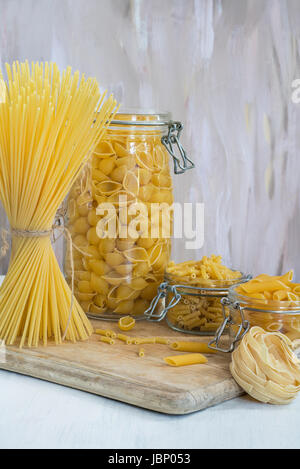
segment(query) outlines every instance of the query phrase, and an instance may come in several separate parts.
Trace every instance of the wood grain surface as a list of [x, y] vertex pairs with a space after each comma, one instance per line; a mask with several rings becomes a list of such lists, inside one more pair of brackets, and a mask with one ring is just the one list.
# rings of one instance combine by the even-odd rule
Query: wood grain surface
[[[67, 343], [60, 346], [51, 345], [34, 349], [25, 348], [21, 350], [17, 347], [6, 347], [6, 360], [0, 364], [1, 368], [96, 394], [167, 414], [185, 414], [194, 412], [236, 397], [244, 393], [232, 378], [228, 368], [230, 356], [223, 354], [208, 355], [208, 363], [203, 365], [194, 365], [176, 368], [166, 365], [162, 357], [179, 354], [166, 345], [154, 344], [144, 344], [145, 358], [138, 357], [139, 345], [127, 345], [117, 339], [113, 346], [100, 342], [100, 336], [94, 334], [89, 341], [72, 344]], [[135, 336], [159, 336], [178, 339], [207, 341], [210, 339], [189, 336], [173, 331], [164, 324], [156, 324], [140, 321], [128, 335]], [[93, 321], [95, 328], [109, 328], [118, 332], [117, 323]]]

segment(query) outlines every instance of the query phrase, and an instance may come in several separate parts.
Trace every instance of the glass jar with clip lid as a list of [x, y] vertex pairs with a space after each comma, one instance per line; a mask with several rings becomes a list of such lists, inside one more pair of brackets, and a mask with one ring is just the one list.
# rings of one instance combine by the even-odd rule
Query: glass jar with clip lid
[[[270, 300], [255, 298], [243, 295], [236, 291], [236, 286], [232, 286], [229, 290], [228, 295], [221, 300], [223, 313], [223, 321], [214, 338], [210, 343], [210, 347], [223, 352], [232, 352], [243, 337], [252, 326], [259, 326], [268, 332], [280, 332], [286, 335], [292, 341], [295, 348], [299, 346], [300, 342], [300, 301], [286, 301]], [[224, 331], [230, 332], [225, 338]]]
[[[223, 322], [223, 317], [221, 299], [228, 295], [229, 288], [233, 285], [235, 286], [247, 281], [252, 277], [236, 271], [235, 278], [224, 280], [202, 279], [192, 279], [189, 277], [180, 277], [170, 273], [165, 273], [165, 281], [160, 285], [157, 295], [153, 300], [149, 308], [145, 313], [146, 317], [151, 321], [160, 321], [165, 318], [168, 325], [174, 330], [195, 335], [213, 335]], [[166, 303], [162, 306], [163, 301]]]
[[[181, 174], [195, 166], [188, 157], [179, 140], [183, 127], [180, 122], [172, 121], [170, 114], [151, 111], [131, 110], [119, 112], [113, 121], [71, 190], [68, 199], [68, 221], [67, 226], [72, 235], [74, 264], [75, 296], [90, 317], [100, 319], [117, 319], [121, 316], [129, 314], [138, 318], [143, 316], [163, 279], [165, 268], [169, 261], [171, 245], [172, 223], [173, 187], [168, 158], [172, 157], [175, 174]], [[65, 258], [65, 271], [67, 278], [71, 278], [71, 254], [67, 250]]]

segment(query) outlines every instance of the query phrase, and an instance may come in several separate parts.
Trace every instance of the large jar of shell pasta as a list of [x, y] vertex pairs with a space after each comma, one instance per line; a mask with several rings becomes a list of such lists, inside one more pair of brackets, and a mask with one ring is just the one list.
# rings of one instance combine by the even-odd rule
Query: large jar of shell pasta
[[165, 268], [169, 261], [171, 245], [173, 192], [170, 165], [170, 154], [173, 160], [175, 173], [179, 174], [194, 166], [187, 156], [179, 141], [182, 125], [178, 122], [171, 121], [169, 113], [143, 112], [123, 112], [118, 113], [70, 192], [67, 204], [67, 225], [72, 237], [72, 256], [70, 244], [67, 249], [65, 259], [65, 274], [70, 283], [74, 280], [74, 293], [83, 308], [89, 316], [101, 319], [117, 319], [122, 315], [143, 316], [163, 279]]

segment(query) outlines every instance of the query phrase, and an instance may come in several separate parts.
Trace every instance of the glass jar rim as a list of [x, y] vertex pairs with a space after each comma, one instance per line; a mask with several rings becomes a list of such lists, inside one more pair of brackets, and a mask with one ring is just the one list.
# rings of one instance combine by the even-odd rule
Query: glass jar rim
[[[215, 280], [211, 279], [199, 279], [200, 281], [196, 285], [191, 283], [186, 276], [181, 277], [175, 274], [169, 273], [166, 270], [165, 277], [166, 281], [170, 282], [179, 281], [175, 283], [181, 287], [186, 287], [191, 288], [191, 287], [195, 288], [195, 291], [200, 290], [203, 292], [205, 291], [210, 292], [217, 292], [219, 293], [224, 292], [225, 295], [228, 292], [230, 288], [235, 287], [242, 283], [249, 281], [252, 277], [248, 274], [241, 273], [239, 277], [224, 280], [219, 279]], [[231, 270], [236, 271], [235, 268]], [[201, 281], [204, 283], [201, 285]]]
[[[133, 108], [127, 108], [118, 112], [117, 112], [113, 120], [110, 122], [110, 126], [120, 125], [139, 126], [151, 127], [156, 126], [168, 126], [171, 120], [171, 113], [166, 111], [157, 111], [153, 109]], [[141, 119], [142, 116], [146, 119]]]
[[[270, 314], [270, 313], [279, 314], [296, 314], [300, 314], [300, 300], [294, 301], [289, 300], [287, 301], [259, 299], [240, 294], [235, 290], [238, 285], [234, 285], [229, 288], [228, 295], [228, 299], [233, 303], [238, 302], [245, 309], [250, 309], [258, 312]], [[265, 309], [267, 305], [268, 309]]]

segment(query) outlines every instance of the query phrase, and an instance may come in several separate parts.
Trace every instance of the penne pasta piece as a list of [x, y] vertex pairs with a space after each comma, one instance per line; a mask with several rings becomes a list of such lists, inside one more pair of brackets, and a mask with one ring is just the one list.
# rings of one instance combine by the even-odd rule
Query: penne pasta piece
[[114, 345], [115, 343], [115, 342], [111, 337], [107, 337], [101, 336], [100, 339], [101, 342], [104, 342], [110, 344], [110, 345]]
[[289, 287], [279, 280], [274, 279], [276, 280], [270, 280], [264, 281], [259, 283], [250, 281], [240, 286], [247, 293], [259, 293], [265, 291], [276, 292], [274, 291], [281, 290], [285, 290], [289, 291], [291, 287]]
[[154, 337], [147, 337], [141, 338], [143, 337], [136, 337], [138, 338], [134, 338], [133, 343], [137, 345], [140, 344], [155, 344], [156, 342], [156, 338]]
[[132, 339], [129, 337], [123, 334], [118, 333], [117, 336], [118, 339], [125, 342], [128, 345], [132, 344]]
[[208, 362], [207, 358], [203, 355], [199, 353], [191, 353], [193, 354], [178, 355], [167, 357], [164, 358], [164, 360], [168, 365], [176, 367], [183, 366], [198, 364], [204, 364]]
[[161, 337], [155, 337], [155, 343], [164, 345], [168, 345], [172, 342], [170, 341], [172, 340]]
[[102, 336], [111, 337], [110, 333], [111, 331], [104, 329], [97, 329], [96, 328], [95, 333]]
[[216, 351], [209, 348], [207, 344], [202, 342], [198, 342], [180, 341], [176, 341], [170, 344], [172, 349], [177, 351], [194, 352], [204, 353], [211, 354], [216, 353]]

